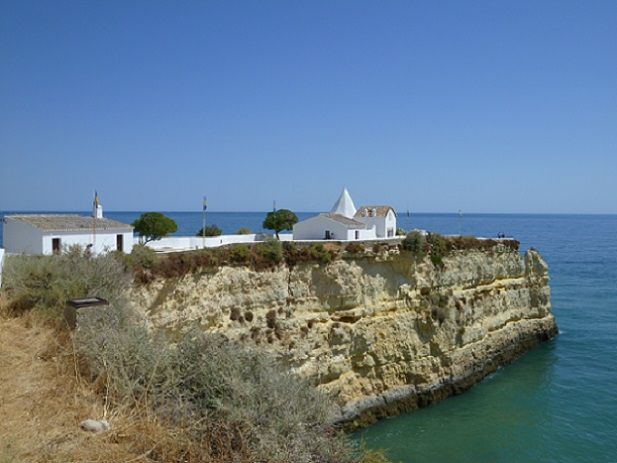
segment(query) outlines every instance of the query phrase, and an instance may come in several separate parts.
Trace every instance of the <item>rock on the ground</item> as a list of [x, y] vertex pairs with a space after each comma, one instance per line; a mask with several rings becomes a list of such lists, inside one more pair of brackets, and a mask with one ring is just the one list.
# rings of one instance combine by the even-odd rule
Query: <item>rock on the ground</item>
[[95, 433], [99, 433], [104, 432], [110, 430], [110, 425], [106, 420], [102, 420], [86, 419], [79, 424], [82, 430]]

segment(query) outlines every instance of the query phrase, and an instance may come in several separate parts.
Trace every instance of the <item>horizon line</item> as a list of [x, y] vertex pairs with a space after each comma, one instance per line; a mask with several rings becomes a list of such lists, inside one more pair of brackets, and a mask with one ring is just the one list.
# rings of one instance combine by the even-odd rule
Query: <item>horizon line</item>
[[[617, 215], [617, 212], [479, 212], [475, 211], [471, 212], [459, 211], [442, 212], [426, 211], [410, 211], [410, 217], [417, 214], [450, 215], [482, 215], [573, 215], [606, 216]], [[71, 213], [89, 213], [92, 211], [86, 210], [60, 210], [38, 209], [10, 209], [5, 210], [0, 210], [0, 215], [20, 213], [48, 213], [52, 214]], [[159, 210], [146, 209], [142, 210], [108, 210], [103, 213], [139, 213], [150, 212], [173, 213], [193, 213], [202, 214], [201, 210]], [[260, 211], [218, 210], [211, 211], [205, 213], [236, 213], [240, 214], [247, 213], [259, 213], [266, 214], [272, 211]], [[306, 214], [304, 213], [317, 214], [321, 213], [324, 211], [292, 211], [295, 213]], [[397, 212], [397, 216], [406, 216], [405, 210]]]

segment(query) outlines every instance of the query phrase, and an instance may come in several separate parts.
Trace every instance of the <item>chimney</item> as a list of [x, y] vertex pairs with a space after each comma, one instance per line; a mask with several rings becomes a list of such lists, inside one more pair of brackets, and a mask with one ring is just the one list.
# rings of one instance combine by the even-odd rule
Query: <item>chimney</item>
[[101, 219], [103, 218], [103, 211], [102, 204], [101, 206], [99, 199], [98, 194], [95, 190], [95, 197], [93, 202], [93, 206], [92, 215], [94, 218]]

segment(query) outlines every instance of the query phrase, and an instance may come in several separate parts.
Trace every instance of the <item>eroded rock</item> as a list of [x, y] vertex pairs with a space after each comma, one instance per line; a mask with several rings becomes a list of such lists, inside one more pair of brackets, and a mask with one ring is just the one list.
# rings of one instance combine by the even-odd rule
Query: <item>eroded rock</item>
[[[528, 251], [523, 259], [516, 250], [501, 247], [490, 250], [457, 251], [445, 258], [443, 267], [433, 265], [428, 258], [418, 264], [406, 253], [369, 258], [345, 258], [327, 264], [301, 263], [292, 268], [282, 265], [271, 271], [257, 271], [241, 267], [226, 267], [199, 276], [189, 275], [177, 281], [157, 281], [134, 289], [133, 297], [153, 326], [179, 332], [199, 323], [204, 330], [221, 333], [230, 338], [271, 350], [299, 374], [310, 378], [320, 388], [333, 394], [341, 407], [339, 419], [353, 426], [361, 426], [379, 418], [418, 407], [460, 392], [538, 343], [556, 335], [556, 324], [550, 312], [550, 294], [547, 265], [536, 251]], [[233, 314], [248, 311], [252, 316], [240, 319]]]

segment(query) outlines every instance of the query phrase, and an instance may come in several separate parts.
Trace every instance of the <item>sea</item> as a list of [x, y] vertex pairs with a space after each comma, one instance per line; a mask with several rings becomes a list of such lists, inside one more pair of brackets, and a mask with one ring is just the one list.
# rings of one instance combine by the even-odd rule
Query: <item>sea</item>
[[[493, 237], [503, 233], [520, 241], [522, 252], [530, 247], [538, 249], [548, 263], [550, 271], [553, 311], [559, 327], [559, 336], [537, 347], [491, 375], [465, 393], [411, 413], [384, 420], [354, 434], [352, 438], [373, 449], [382, 449], [393, 462], [415, 463], [552, 462], [560, 463], [599, 462], [617, 462], [617, 215], [453, 214], [403, 213], [398, 215], [398, 226], [407, 229], [419, 228], [444, 234], [457, 234]], [[233, 233], [242, 226], [259, 232], [265, 213], [207, 212], [207, 223], [217, 225], [226, 233]], [[194, 235], [202, 226], [201, 212], [167, 212], [178, 224], [178, 235]], [[129, 223], [139, 216], [140, 212], [106, 212], [107, 217]], [[301, 220], [315, 213], [299, 213]]]

